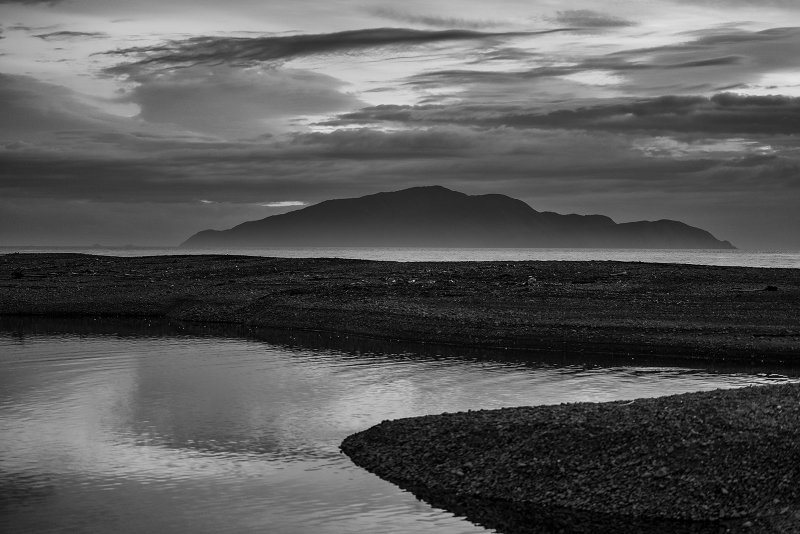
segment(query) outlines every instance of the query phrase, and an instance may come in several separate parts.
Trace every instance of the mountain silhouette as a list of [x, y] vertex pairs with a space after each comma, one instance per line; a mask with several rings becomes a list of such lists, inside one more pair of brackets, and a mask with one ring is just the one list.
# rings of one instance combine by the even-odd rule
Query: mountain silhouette
[[523, 201], [500, 194], [469, 195], [439, 186], [428, 186], [374, 194], [356, 198], [329, 200], [298, 210], [243, 223], [227, 230], [204, 230], [191, 237], [180, 246], [198, 248], [273, 247], [283, 246], [298, 247], [318, 246], [323, 247], [467, 247], [471, 248], [508, 247], [685, 248], [734, 249], [730, 242], [718, 240], [707, 231], [672, 220], [644, 221], [618, 224], [608, 217], [600, 215], [567, 215], [536, 211]]

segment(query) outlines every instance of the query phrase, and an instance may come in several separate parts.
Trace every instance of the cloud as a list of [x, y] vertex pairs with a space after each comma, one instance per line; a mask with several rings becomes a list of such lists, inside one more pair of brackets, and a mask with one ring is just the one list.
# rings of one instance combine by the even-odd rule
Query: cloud
[[78, 94], [63, 87], [42, 82], [28, 76], [4, 74], [0, 73], [0, 115], [3, 119], [0, 123], [0, 139], [18, 139], [29, 134], [79, 129], [89, 130], [110, 129], [117, 131], [125, 129], [125, 125], [132, 126], [125, 119], [107, 114], [84, 102]]
[[[694, 33], [698, 38], [682, 44], [624, 51], [586, 62], [586, 67], [595, 62], [616, 70], [626, 77], [625, 89], [640, 94], [644, 91], [673, 92], [710, 92], [738, 84], [757, 84], [765, 74], [796, 69], [795, 57], [800, 53], [800, 28], [795, 27], [769, 29], [755, 32], [711, 29]], [[686, 73], [676, 72], [686, 68]]]
[[616, 28], [632, 26], [636, 23], [596, 11], [583, 9], [585, 10], [570, 10], [560, 11], [551, 19], [556, 23], [571, 27], [595, 29], [610, 28]]
[[173, 124], [189, 130], [229, 137], [253, 136], [275, 131], [279, 126], [275, 123], [276, 119], [352, 109], [361, 105], [358, 99], [341, 91], [343, 82], [330, 76], [299, 69], [239, 68], [220, 65], [216, 66], [196, 66], [157, 74], [136, 76], [137, 85], [123, 99], [141, 106], [140, 117], [148, 122]]
[[504, 24], [498, 21], [476, 20], [454, 17], [444, 17], [438, 16], [413, 14], [393, 8], [378, 6], [367, 8], [367, 10], [371, 14], [380, 17], [399, 22], [418, 24], [435, 27], [448, 28], [475, 29], [482, 29], [496, 27]]
[[[105, 132], [78, 132], [75, 139], [55, 139], [68, 144], [68, 151], [31, 142], [0, 145], [0, 216], [23, 227], [29, 216], [12, 206], [50, 207], [65, 224], [73, 224], [92, 236], [89, 221], [98, 221], [115, 211], [148, 229], [147, 214], [170, 229], [157, 235], [163, 244], [173, 244], [196, 231], [210, 226], [220, 228], [275, 213], [254, 211], [265, 198], [303, 198], [307, 203], [417, 185], [440, 184], [471, 193], [503, 192], [527, 201], [536, 209], [584, 213], [604, 213], [618, 220], [660, 217], [682, 218], [693, 225], [726, 228], [723, 238], [733, 238], [753, 223], [729, 220], [727, 213], [733, 203], [769, 206], [776, 213], [794, 213], [798, 199], [800, 162], [795, 149], [763, 155], [755, 145], [749, 152], [733, 150], [752, 146], [742, 141], [703, 140], [670, 142], [655, 138], [648, 144], [633, 144], [642, 137], [622, 131], [602, 131], [529, 128], [522, 136], [515, 128], [442, 125], [409, 130], [383, 131], [368, 129], [299, 134], [245, 142], [212, 142], [126, 134], [110, 136]], [[663, 157], [654, 150], [681, 151], [680, 157]], [[100, 150], [94, 148], [101, 138], [117, 147]], [[181, 219], [168, 223], [168, 214], [181, 213]], [[130, 235], [148, 236], [137, 227], [129, 230]], [[751, 213], [744, 206], [738, 213]], [[722, 103], [739, 107], [735, 101]]]
[[61, 2], [65, 0], [0, 0], [0, 4], [25, 4], [29, 5], [40, 4], [48, 4], [53, 5]]
[[355, 130], [338, 130], [328, 133], [313, 133], [296, 135], [287, 147], [296, 153], [312, 158], [368, 160], [382, 159], [386, 160], [464, 157], [476, 146], [477, 140], [474, 133], [460, 128], [445, 127], [427, 129], [405, 130], [390, 132], [378, 131], [366, 128]]
[[393, 28], [381, 28], [347, 31], [324, 34], [309, 34], [290, 36], [270, 36], [253, 38], [243, 37], [196, 37], [181, 41], [174, 41], [155, 46], [121, 49], [107, 53], [140, 58], [135, 61], [106, 69], [109, 74], [135, 74], [149, 68], [160, 68], [227, 63], [239, 65], [252, 65], [265, 62], [279, 62], [310, 55], [340, 54], [361, 50], [415, 46], [448, 41], [477, 41], [527, 35], [522, 33], [493, 33], [464, 30], [431, 31]]
[[724, 93], [709, 98], [701, 97], [666, 97], [623, 103], [593, 106], [571, 110], [556, 111], [537, 117], [519, 118], [519, 124], [525, 124], [530, 118], [530, 125], [570, 128], [610, 130], [636, 130], [744, 134], [800, 134], [800, 98], [748, 96]]
[[[429, 70], [407, 77], [405, 85], [429, 94], [428, 103], [444, 102], [456, 98], [461, 101], [486, 102], [530, 101], [539, 102], [561, 102], [601, 96], [653, 97], [666, 94], [684, 95], [711, 94], [728, 90], [768, 91], [768, 76], [797, 71], [794, 58], [800, 55], [800, 28], [776, 28], [755, 32], [716, 28], [691, 33], [692, 39], [681, 44], [624, 50], [612, 53], [590, 54], [582, 57], [562, 56], [556, 51], [548, 55], [522, 49], [486, 50], [472, 63], [481, 66], [476, 68]], [[485, 68], [495, 58], [501, 61], [502, 68]]]
[[[751, 159], [760, 154], [755, 150], [746, 161], [726, 147], [715, 147], [713, 141], [691, 145], [673, 143], [687, 154], [681, 158], [654, 157], [625, 134], [537, 130], [529, 130], [524, 137], [509, 128], [480, 129], [452, 127], [388, 132], [367, 129], [296, 135], [286, 139], [232, 143], [182, 142], [153, 139], [142, 144], [130, 136], [118, 138], [119, 150], [95, 150], [91, 142], [82, 150], [66, 150], [16, 144], [0, 150], [0, 197], [60, 198], [98, 202], [177, 202], [182, 200], [251, 203], [260, 198], [286, 198], [301, 194], [311, 202], [342, 194], [340, 189], [380, 191], [390, 184], [402, 186], [429, 183], [513, 192], [537, 190], [548, 195], [603, 191], [632, 192], [656, 188], [675, 191], [730, 189], [731, 183], [720, 177], [704, 186], [681, 178], [708, 172], [730, 163], [749, 176], [793, 159], [776, 154], [768, 159]], [[764, 188], [767, 184], [742, 182], [737, 187]], [[653, 140], [649, 146], [669, 146], [665, 141]]]
[[108, 36], [108, 34], [101, 32], [90, 32], [68, 31], [57, 31], [48, 33], [33, 35], [36, 37], [46, 41], [55, 40], [91, 39], [103, 38]]
[[775, 7], [793, 9], [798, 9], [800, 6], [795, 0], [671, 0], [682, 4], [689, 4], [693, 6], [708, 6], [714, 8], [739, 7], [755, 7], [760, 8], [771, 7]]
[[275, 202], [271, 202], [260, 204], [265, 207], [277, 208], [294, 207], [300, 207], [308, 205], [305, 201], [276, 201]]
[[475, 126], [550, 129], [568, 129], [643, 132], [693, 132], [715, 134], [758, 134], [791, 135], [800, 133], [800, 98], [780, 96], [751, 96], [723, 93], [711, 97], [695, 96], [667, 96], [645, 99], [613, 99], [607, 102], [598, 99], [594, 104], [549, 111], [544, 111], [511, 105], [391, 106], [376, 106], [341, 115], [328, 124], [373, 124], [387, 122], [415, 125], [436, 124], [458, 124]]

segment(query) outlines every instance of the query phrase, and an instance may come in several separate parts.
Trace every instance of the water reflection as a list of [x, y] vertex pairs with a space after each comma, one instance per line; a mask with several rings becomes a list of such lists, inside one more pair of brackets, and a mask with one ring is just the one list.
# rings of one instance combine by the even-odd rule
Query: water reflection
[[536, 355], [464, 350], [431, 346], [391, 346], [377, 341], [326, 335], [261, 331], [136, 321], [53, 321], [0, 319], [0, 514], [19, 532], [376, 532], [480, 533], [484, 529], [426, 504], [352, 465], [338, 450], [338, 444], [347, 435], [385, 419], [469, 409], [588, 400], [609, 400], [787, 380], [786, 370], [774, 369], [771, 375], [755, 375], [740, 367], [712, 371], [680, 365], [627, 367], [617, 360], [588, 364], [560, 355]]
[[406, 488], [433, 506], [449, 510], [478, 524], [505, 534], [562, 534], [567, 533], [600, 534], [718, 534], [731, 531], [732, 526], [742, 532], [748, 529], [740, 527], [743, 521], [685, 521], [665, 519], [655, 519], [651, 520], [607, 514], [582, 512], [570, 509], [517, 504], [498, 500], [482, 499], [453, 494], [433, 494], [422, 488]]

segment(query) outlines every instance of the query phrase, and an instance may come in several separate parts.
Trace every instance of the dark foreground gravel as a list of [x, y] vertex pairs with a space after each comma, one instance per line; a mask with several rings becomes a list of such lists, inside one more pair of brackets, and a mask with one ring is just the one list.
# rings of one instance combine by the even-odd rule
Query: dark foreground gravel
[[357, 464], [413, 492], [425, 500], [460, 513], [477, 522], [510, 532], [800, 532], [800, 385], [785, 385], [714, 391], [624, 402], [570, 404], [448, 414], [387, 421], [351, 436], [342, 443], [342, 449]]

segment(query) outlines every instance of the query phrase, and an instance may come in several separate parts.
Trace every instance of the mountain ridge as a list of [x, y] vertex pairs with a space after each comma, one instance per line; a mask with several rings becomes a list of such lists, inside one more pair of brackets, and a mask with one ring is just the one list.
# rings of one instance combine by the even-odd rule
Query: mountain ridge
[[193, 235], [179, 246], [189, 248], [267, 247], [280, 246], [371, 247], [506, 248], [550, 247], [556, 248], [681, 248], [734, 249], [730, 242], [718, 240], [707, 231], [668, 219], [619, 223], [604, 215], [564, 215], [552, 212], [539, 212], [523, 201], [501, 194], [470, 195], [436, 185], [409, 188], [397, 191], [376, 193], [360, 197], [328, 200], [294, 211], [240, 224], [227, 230], [204, 230]]

